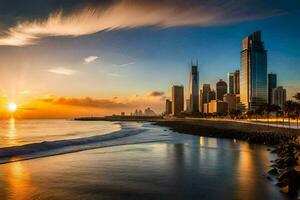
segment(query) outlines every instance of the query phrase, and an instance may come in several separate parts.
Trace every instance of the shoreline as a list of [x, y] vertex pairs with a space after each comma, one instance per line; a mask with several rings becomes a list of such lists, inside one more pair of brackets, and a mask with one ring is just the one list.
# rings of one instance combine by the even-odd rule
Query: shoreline
[[263, 144], [273, 146], [279, 145], [283, 143], [286, 143], [292, 140], [296, 140], [300, 134], [300, 129], [290, 129], [286, 127], [282, 127], [270, 126], [263, 124], [247, 123], [239, 121], [233, 121], [213, 119], [213, 120], [208, 119], [192, 118], [169, 118], [169, 119], [154, 117], [115, 117], [98, 117], [78, 118], [74, 120], [83, 121], [126, 121], [145, 122], [149, 122], [155, 125], [162, 126], [169, 128], [174, 131], [184, 134], [189, 134], [202, 136], [207, 137], [234, 139], [240, 140], [247, 141], [251, 143]]
[[[249, 123], [245, 123], [237, 121], [216, 120], [198, 119], [175, 118], [165, 119], [144, 119], [122, 118], [120, 117], [116, 118], [110, 117], [108, 118], [100, 118], [96, 120], [113, 121], [127, 121], [146, 122], [150, 122], [155, 125], [166, 127], [173, 131], [184, 134], [189, 134], [207, 137], [223, 138], [230, 139], [235, 139], [249, 142], [250, 143], [263, 144], [274, 148], [272, 151], [269, 147], [268, 150], [272, 153], [276, 153], [278, 157], [276, 160], [271, 160], [270, 165], [271, 169], [265, 174], [266, 179], [271, 180], [276, 180], [276, 186], [278, 186], [281, 192], [285, 193], [292, 197], [297, 197], [300, 186], [300, 145], [299, 143], [300, 129], [292, 129], [281, 127], [277, 127], [259, 124]], [[90, 117], [89, 121], [93, 119]]]
[[200, 136], [221, 138], [234, 139], [246, 141], [250, 143], [254, 143], [275, 146], [280, 144], [289, 142], [291, 140], [296, 140], [300, 134], [300, 130], [295, 129], [291, 129], [279, 127], [270, 126], [259, 124], [247, 123], [230, 121], [216, 120], [194, 119], [175, 119], [173, 120], [160, 120], [152, 123], [155, 125], [164, 126], [169, 128], [174, 131], [185, 134], [199, 135]]

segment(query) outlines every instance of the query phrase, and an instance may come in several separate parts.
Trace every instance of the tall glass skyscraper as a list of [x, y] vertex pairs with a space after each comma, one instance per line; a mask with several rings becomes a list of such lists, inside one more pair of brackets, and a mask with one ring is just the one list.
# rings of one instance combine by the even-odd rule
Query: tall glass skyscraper
[[190, 110], [189, 111], [194, 113], [195, 112], [199, 112], [199, 78], [198, 65], [193, 65], [192, 63], [191, 70], [189, 80], [189, 86], [190, 108], [189, 106]]
[[246, 110], [253, 110], [262, 105], [266, 103], [268, 98], [267, 83], [267, 52], [264, 47], [264, 44], [261, 39], [261, 31], [257, 31], [247, 37], [243, 39], [242, 44], [241, 59], [240, 82], [240, 99], [241, 103]]
[[274, 104], [274, 102], [272, 100], [272, 95], [273, 89], [277, 88], [277, 75], [273, 73], [269, 73], [271, 74], [268, 74], [268, 104]]
[[230, 94], [234, 94], [234, 73], [228, 73], [228, 84], [229, 82], [228, 93]]

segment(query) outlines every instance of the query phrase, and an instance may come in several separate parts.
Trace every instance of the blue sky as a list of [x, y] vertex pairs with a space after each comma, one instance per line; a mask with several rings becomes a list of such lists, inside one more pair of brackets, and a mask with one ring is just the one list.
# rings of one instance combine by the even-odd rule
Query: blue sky
[[[9, 10], [15, 5], [26, 6], [19, 1], [7, 7], [8, 11], [1, 16], [4, 21], [0, 25], [1, 35], [0, 39], [0, 72], [2, 77], [0, 81], [0, 92], [10, 98], [17, 98], [19, 93], [26, 90], [33, 92], [32, 96], [36, 98], [47, 95], [58, 97], [90, 97], [104, 99], [110, 99], [114, 97], [129, 97], [137, 95], [144, 96], [153, 91], [162, 91], [168, 98], [172, 84], [182, 84], [186, 86], [188, 82], [189, 64], [191, 59], [199, 61], [200, 83], [210, 83], [214, 85], [217, 80], [221, 78], [227, 80], [227, 73], [239, 69], [240, 63], [241, 40], [248, 35], [257, 30], [262, 30], [262, 39], [268, 52], [268, 62], [269, 72], [274, 72], [278, 74], [278, 83], [288, 89], [289, 96], [300, 90], [300, 9], [298, 1], [274, 1], [270, 7], [270, 1], [257, 1], [257, 6], [253, 5], [248, 9], [239, 9], [252, 1], [243, 0], [241, 5], [230, 4], [225, 1], [216, 1], [211, 5], [206, 5], [205, 12], [196, 6], [198, 10], [191, 10], [191, 15], [186, 16], [190, 6], [179, 2], [176, 6], [176, 12], [182, 12], [182, 18], [175, 18], [170, 10], [169, 21], [162, 13], [167, 11], [160, 12], [160, 3], [152, 4], [146, 1], [133, 7], [124, 4], [119, 14], [130, 21], [118, 20], [118, 15], [113, 9], [109, 10], [111, 15], [105, 16], [108, 22], [113, 18], [106, 28], [111, 26], [113, 30], [105, 29], [97, 23], [98, 18], [89, 20], [95, 23], [90, 26], [81, 25], [80, 16], [76, 22], [81, 29], [74, 29], [74, 23], [64, 17], [69, 15], [74, 18], [81, 8], [87, 8], [82, 3], [72, 4], [68, 1], [56, 1], [52, 4], [46, 2], [40, 12], [25, 10], [21, 17], [14, 13], [10, 17]], [[50, 13], [61, 11], [60, 21], [55, 27], [43, 25], [43, 21], [49, 21]], [[129, 9], [133, 9], [134, 16], [142, 19], [133, 20], [131, 15], [125, 12]], [[90, 63], [86, 63], [84, 59], [90, 56], [98, 57]], [[168, 5], [173, 6], [172, 1], [163, 1], [162, 10]], [[218, 5], [225, 10], [223, 14], [215, 13], [220, 11], [216, 9]], [[106, 1], [103, 5], [114, 6], [115, 2]], [[98, 6], [99, 1], [87, 1]], [[60, 70], [67, 70], [67, 73], [55, 73]], [[22, 33], [16, 40], [15, 33]], [[191, 1], [192, 5], [198, 5], [196, 1]], [[22, 28], [16, 27], [18, 23], [23, 25]], [[37, 1], [31, 1], [38, 8]], [[127, 24], [124, 28], [120, 27], [123, 23]], [[153, 11], [154, 15], [149, 15], [149, 11]], [[2, 7], [9, 4], [4, 2]]]

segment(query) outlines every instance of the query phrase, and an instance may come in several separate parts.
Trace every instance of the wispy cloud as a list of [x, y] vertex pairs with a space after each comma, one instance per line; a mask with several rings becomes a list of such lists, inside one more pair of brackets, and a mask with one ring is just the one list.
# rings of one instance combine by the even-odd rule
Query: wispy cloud
[[24, 90], [19, 93], [22, 95], [27, 95], [32, 92], [29, 90]]
[[90, 63], [96, 61], [94, 60], [98, 59], [98, 56], [89, 56], [85, 58], [84, 59], [85, 64], [86, 63]]
[[117, 65], [113, 65], [115, 66], [120, 67], [125, 67], [130, 65], [134, 65], [136, 63], [134, 62], [130, 62], [128, 63], [121, 64]]
[[262, 18], [281, 14], [282, 10], [264, 6], [253, 8], [252, 0], [242, 0], [238, 2], [229, 0], [195, 1], [155, 1], [133, 0], [120, 0], [104, 8], [103, 6], [95, 7], [86, 7], [67, 14], [62, 11], [52, 13], [45, 19], [38, 19], [31, 21], [21, 21], [16, 25], [11, 27], [0, 35], [0, 45], [22, 46], [36, 43], [39, 39], [50, 36], [78, 36], [92, 34], [101, 31], [107, 31], [117, 29], [125, 29], [148, 26], [156, 26], [162, 28], [180, 26], [208, 26], [231, 23]]
[[78, 71], [72, 69], [60, 67], [57, 68], [53, 68], [46, 70], [49, 72], [57, 74], [66, 75], [72, 75]]
[[109, 76], [116, 77], [121, 77], [123, 75], [116, 73], [108, 73]]

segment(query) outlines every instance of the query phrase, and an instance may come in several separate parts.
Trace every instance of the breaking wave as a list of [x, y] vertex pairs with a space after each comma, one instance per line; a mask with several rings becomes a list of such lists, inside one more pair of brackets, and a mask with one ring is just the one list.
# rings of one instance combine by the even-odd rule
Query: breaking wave
[[155, 142], [150, 140], [138, 138], [132, 139], [131, 136], [135, 136], [148, 130], [148, 128], [144, 126], [132, 126], [124, 123], [120, 123], [122, 129], [108, 134], [104, 135], [93, 136], [75, 139], [52, 141], [46, 141], [38, 143], [33, 143], [20, 146], [16, 146], [0, 148], [0, 164], [11, 162], [36, 158], [50, 156], [81, 151], [90, 149], [120, 145], [132, 144], [150, 142]]

